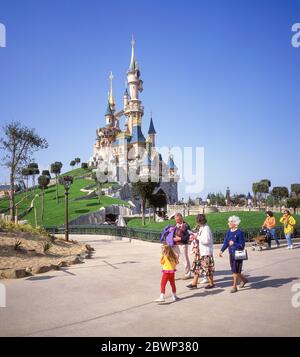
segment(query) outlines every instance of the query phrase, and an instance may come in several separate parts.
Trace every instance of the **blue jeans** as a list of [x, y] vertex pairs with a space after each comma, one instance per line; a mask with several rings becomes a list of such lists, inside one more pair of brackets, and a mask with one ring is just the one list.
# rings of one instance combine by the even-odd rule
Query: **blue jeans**
[[292, 246], [293, 245], [292, 240], [292, 234], [290, 233], [289, 233], [285, 234], [285, 235], [287, 242], [288, 246]]
[[275, 241], [278, 246], [280, 244], [278, 238], [276, 234], [276, 228], [271, 228], [273, 229], [269, 229], [270, 233]]

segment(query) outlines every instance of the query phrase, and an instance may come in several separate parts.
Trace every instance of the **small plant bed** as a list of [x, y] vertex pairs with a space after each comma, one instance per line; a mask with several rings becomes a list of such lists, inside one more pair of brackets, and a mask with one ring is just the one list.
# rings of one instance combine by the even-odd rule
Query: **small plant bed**
[[84, 257], [94, 249], [89, 246], [73, 241], [68, 242], [62, 239], [54, 237], [46, 232], [42, 229], [37, 229], [33, 228], [29, 225], [22, 226], [11, 223], [7, 223], [1, 222], [0, 227], [0, 279], [20, 278], [46, 272], [52, 270], [58, 270], [62, 267], [83, 262]]

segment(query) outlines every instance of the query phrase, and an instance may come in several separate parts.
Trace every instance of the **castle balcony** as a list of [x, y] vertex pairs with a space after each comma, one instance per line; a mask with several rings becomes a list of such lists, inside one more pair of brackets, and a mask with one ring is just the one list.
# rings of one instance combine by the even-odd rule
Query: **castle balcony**
[[144, 113], [144, 106], [143, 106], [138, 103], [133, 103], [131, 102], [130, 104], [125, 107], [124, 112], [126, 115], [129, 112], [139, 112]]

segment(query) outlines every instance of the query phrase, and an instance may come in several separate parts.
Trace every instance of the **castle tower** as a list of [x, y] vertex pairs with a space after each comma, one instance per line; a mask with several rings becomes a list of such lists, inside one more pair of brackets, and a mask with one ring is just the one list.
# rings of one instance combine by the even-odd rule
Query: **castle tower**
[[128, 105], [129, 97], [128, 91], [126, 86], [125, 91], [123, 97], [123, 108], [125, 112], [126, 110]]
[[156, 132], [154, 127], [152, 118], [152, 114], [151, 113], [150, 126], [149, 124], [148, 137], [148, 141], [151, 143], [152, 147], [155, 147], [155, 140]]
[[176, 178], [177, 170], [177, 168], [175, 164], [173, 159], [173, 155], [169, 154], [169, 158], [168, 163], [169, 174], [170, 182], [174, 182]]
[[145, 142], [145, 139], [142, 133], [141, 129], [141, 125], [142, 117], [144, 114], [144, 109], [139, 98], [139, 92], [142, 92], [143, 88], [143, 82], [140, 78], [140, 71], [137, 62], [135, 58], [134, 46], [135, 42], [132, 36], [132, 49], [130, 65], [127, 74], [127, 80], [129, 91], [129, 98], [127, 94], [127, 106], [124, 110], [124, 113], [127, 119], [128, 127], [129, 131], [132, 136], [132, 142]]
[[105, 116], [106, 120], [106, 126], [113, 127], [119, 127], [118, 122], [115, 117], [114, 115], [115, 109], [115, 102], [113, 94], [113, 88], [112, 81], [114, 77], [111, 71], [109, 77], [110, 82], [110, 86], [108, 94], [108, 104]]
[[114, 126], [114, 115], [112, 110], [111, 107], [110, 103], [108, 101], [106, 113], [105, 115], [106, 123], [107, 128], [108, 126], [110, 127]]
[[108, 99], [111, 109], [114, 114], [115, 111], [115, 103], [113, 95], [113, 88], [112, 81], [114, 77], [111, 71], [109, 76], [110, 84], [110, 88], [109, 92]]

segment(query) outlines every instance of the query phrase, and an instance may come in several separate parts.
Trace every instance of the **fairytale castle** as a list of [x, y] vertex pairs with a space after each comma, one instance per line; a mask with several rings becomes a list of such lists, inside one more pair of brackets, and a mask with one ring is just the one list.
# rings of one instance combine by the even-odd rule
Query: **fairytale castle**
[[[110, 86], [105, 120], [106, 126], [96, 129], [96, 142], [93, 148], [93, 155], [89, 160], [88, 164], [92, 167], [96, 167], [102, 170], [108, 170], [110, 176], [108, 181], [114, 181], [118, 182], [123, 186], [129, 188], [126, 198], [130, 198], [130, 183], [143, 177], [151, 177], [151, 179], [160, 183], [154, 193], [166, 195], [167, 203], [172, 204], [178, 201], [177, 183], [179, 178], [173, 158], [170, 154], [166, 164], [155, 146], [156, 133], [151, 115], [147, 139], [142, 132], [142, 118], [144, 114], [144, 109], [142, 102], [139, 98], [139, 94], [143, 91], [143, 82], [141, 78], [141, 72], [135, 57], [134, 39], [132, 37], [132, 48], [130, 64], [127, 73], [126, 88], [123, 97], [123, 109], [118, 111], [116, 109], [112, 84], [113, 76], [110, 72]], [[120, 120], [125, 116], [124, 130], [121, 129]]]

